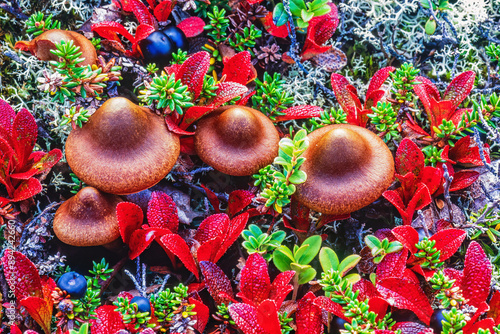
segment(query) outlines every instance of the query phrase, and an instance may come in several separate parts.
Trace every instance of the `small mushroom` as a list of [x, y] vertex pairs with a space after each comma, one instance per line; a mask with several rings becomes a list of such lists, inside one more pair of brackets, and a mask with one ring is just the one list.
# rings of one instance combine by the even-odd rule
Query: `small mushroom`
[[66, 155], [67, 161], [73, 172], [85, 183], [108, 193], [122, 195], [135, 193], [151, 187], [164, 178], [175, 164], [180, 152], [179, 138], [168, 130], [163, 118], [153, 113], [147, 108], [138, 106], [125, 98], [117, 97], [108, 100], [92, 115], [83, 127], [72, 130], [66, 142]]
[[66, 42], [73, 41], [74, 45], [80, 47], [80, 52], [82, 52], [81, 58], [86, 58], [83, 62], [79, 63], [78, 66], [86, 66], [95, 64], [97, 60], [97, 55], [96, 50], [91, 41], [82, 35], [76, 32], [57, 29], [53, 29], [44, 32], [40, 35], [30, 41], [19, 41], [15, 44], [15, 48], [30, 52], [39, 59], [45, 61], [54, 60], [58, 60], [57, 56], [51, 53], [50, 50], [56, 50], [55, 44], [59, 43], [63, 40]]
[[261, 168], [273, 162], [278, 153], [279, 145], [279, 135], [273, 123], [262, 113], [254, 109], [241, 106], [226, 106], [218, 109], [198, 122], [194, 140], [196, 152], [203, 161], [217, 170], [233, 176], [242, 176], [254, 174]]
[[59, 240], [67, 244], [74, 246], [99, 246], [108, 244], [114, 241], [120, 237], [119, 227], [116, 216], [116, 205], [122, 201], [118, 196], [104, 193], [92, 187], [85, 187], [59, 207], [55, 214], [53, 226], [54, 231]]
[[360, 209], [375, 201], [392, 183], [394, 175], [394, 163], [392, 154], [386, 144], [374, 133], [364, 128], [348, 124], [339, 124], [324, 127], [314, 131], [308, 135], [310, 145], [303, 155], [306, 159], [300, 169], [307, 174], [307, 182], [297, 186], [295, 196], [301, 203], [314, 210], [322, 213], [336, 215], [345, 215]]

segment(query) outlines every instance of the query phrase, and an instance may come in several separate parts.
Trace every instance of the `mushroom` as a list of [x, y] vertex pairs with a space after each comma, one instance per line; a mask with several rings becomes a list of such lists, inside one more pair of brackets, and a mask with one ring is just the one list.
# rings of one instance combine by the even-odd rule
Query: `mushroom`
[[51, 53], [50, 50], [56, 50], [55, 44], [59, 43], [63, 40], [66, 42], [73, 41], [74, 45], [80, 47], [79, 51], [83, 54], [79, 57], [85, 59], [84, 61], [78, 64], [78, 66], [86, 66], [95, 64], [97, 60], [97, 55], [96, 50], [91, 41], [82, 35], [76, 32], [57, 29], [52, 29], [42, 33], [42, 34], [30, 41], [17, 41], [14, 48], [30, 52], [39, 59], [45, 61], [54, 60], [58, 60], [58, 57]]
[[163, 118], [153, 113], [147, 108], [138, 106], [125, 98], [117, 97], [108, 100], [92, 115], [83, 127], [72, 130], [66, 142], [66, 155], [67, 161], [73, 172], [85, 183], [108, 193], [122, 195], [135, 193], [151, 187], [164, 178], [175, 164], [180, 152], [180, 145], [178, 136], [168, 131]]
[[278, 153], [279, 145], [279, 135], [273, 123], [262, 113], [254, 109], [241, 106], [226, 106], [218, 109], [198, 122], [194, 140], [196, 152], [203, 161], [217, 170], [233, 176], [244, 176], [254, 174], [261, 168], [273, 162]]
[[55, 214], [53, 226], [54, 231], [59, 240], [67, 244], [74, 246], [99, 246], [108, 244], [114, 241], [120, 237], [119, 227], [116, 216], [116, 205], [122, 201], [118, 196], [104, 193], [93, 187], [84, 187], [77, 194], [66, 201], [59, 207]]
[[364, 128], [348, 124], [338, 124], [324, 127], [314, 131], [308, 135], [310, 145], [303, 155], [306, 159], [300, 169], [307, 174], [307, 181], [297, 186], [295, 196], [304, 205], [318, 212], [335, 215], [345, 215], [365, 207], [374, 201], [391, 185], [394, 175], [394, 163], [392, 155], [386, 144], [374, 133]]

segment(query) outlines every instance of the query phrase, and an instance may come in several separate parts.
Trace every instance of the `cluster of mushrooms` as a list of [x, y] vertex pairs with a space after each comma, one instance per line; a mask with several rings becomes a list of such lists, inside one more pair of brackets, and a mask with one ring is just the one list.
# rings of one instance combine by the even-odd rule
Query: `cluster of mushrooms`
[[[167, 175], [175, 164], [180, 153], [180, 141], [178, 136], [168, 130], [163, 118], [147, 108], [136, 105], [126, 98], [116, 97], [108, 100], [92, 115], [83, 127], [72, 130], [67, 140], [65, 150], [67, 161], [72, 170], [87, 186], [61, 205], [54, 218], [54, 232], [62, 242], [75, 246], [111, 246], [120, 236], [116, 215], [116, 205], [123, 200], [119, 196], [140, 192], [155, 185]], [[335, 215], [344, 215], [357, 210], [375, 201], [392, 183], [394, 174], [394, 164], [391, 152], [380, 138], [367, 129], [347, 124], [325, 126], [309, 134], [309, 147], [304, 154], [306, 161], [301, 167], [308, 177], [306, 182], [298, 186], [295, 196], [299, 202], [318, 212]], [[274, 124], [263, 114], [257, 110], [241, 106], [224, 106], [199, 121], [196, 126], [194, 142], [196, 151], [201, 160], [220, 172], [235, 176], [247, 176], [258, 172], [261, 167], [271, 164], [278, 153], [280, 136]], [[52, 30], [41, 35], [31, 42], [20, 42], [18, 47], [28, 50], [41, 59], [50, 60], [53, 55], [49, 52], [59, 40], [73, 40], [76, 46], [80, 46], [86, 60], [82, 65], [94, 64], [97, 58], [94, 47], [85, 37], [74, 32]]]

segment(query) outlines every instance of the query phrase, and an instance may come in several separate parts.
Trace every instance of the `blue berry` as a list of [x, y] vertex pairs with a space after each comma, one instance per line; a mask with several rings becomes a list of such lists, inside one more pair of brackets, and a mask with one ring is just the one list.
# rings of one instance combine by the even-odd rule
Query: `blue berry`
[[138, 308], [138, 311], [142, 313], [145, 312], [146, 312], [149, 314], [151, 314], [151, 307], [150, 300], [144, 297], [140, 296], [136, 296], [131, 300], [130, 304], [136, 304]]
[[75, 272], [69, 272], [62, 275], [59, 279], [57, 284], [60, 289], [65, 291], [69, 294], [72, 299], [79, 299], [85, 296], [87, 288], [87, 281], [85, 277]]
[[170, 38], [170, 40], [174, 43], [177, 48], [178, 49], [182, 49], [183, 51], [187, 51], [188, 49], [188, 41], [183, 31], [177, 27], [175, 26], [170, 26], [161, 31], [161, 32]]

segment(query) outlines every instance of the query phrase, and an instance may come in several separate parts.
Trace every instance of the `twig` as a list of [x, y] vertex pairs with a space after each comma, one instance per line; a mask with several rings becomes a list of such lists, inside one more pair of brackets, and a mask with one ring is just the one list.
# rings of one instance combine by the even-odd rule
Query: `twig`
[[453, 176], [450, 175], [446, 164], [443, 164], [445, 184], [444, 182], [444, 193], [443, 191], [444, 196], [448, 209], [450, 222], [453, 224], [454, 219], [453, 218], [453, 209], [451, 201], [450, 191], [450, 187], [453, 180]]

